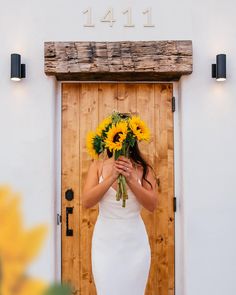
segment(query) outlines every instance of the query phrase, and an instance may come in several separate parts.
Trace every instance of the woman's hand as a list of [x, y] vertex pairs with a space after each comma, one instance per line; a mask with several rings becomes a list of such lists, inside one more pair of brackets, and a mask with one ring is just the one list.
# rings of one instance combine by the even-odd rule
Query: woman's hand
[[136, 175], [135, 170], [129, 158], [128, 158], [124, 156], [119, 156], [119, 157], [114, 163], [114, 167], [118, 175], [117, 174], [117, 178], [120, 173], [121, 174], [124, 175], [128, 182], [129, 181], [136, 180], [137, 176]]
[[115, 181], [116, 181], [119, 175], [120, 175], [120, 171], [118, 170], [116, 165], [116, 161], [114, 161], [112, 166], [111, 173], [110, 175], [114, 182]]

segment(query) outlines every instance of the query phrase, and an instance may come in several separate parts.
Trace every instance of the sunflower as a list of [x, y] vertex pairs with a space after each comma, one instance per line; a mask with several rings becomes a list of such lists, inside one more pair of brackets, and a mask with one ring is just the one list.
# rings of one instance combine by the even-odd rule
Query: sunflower
[[5, 295], [51, 295], [56, 294], [67, 295], [72, 294], [70, 283], [62, 284], [59, 282], [48, 283], [43, 279], [32, 277], [27, 273], [28, 266], [38, 255], [49, 229], [47, 224], [43, 224], [30, 228], [25, 228], [21, 208], [22, 197], [18, 192], [14, 192], [9, 185], [0, 185], [0, 213], [1, 219], [0, 242], [0, 294]]
[[98, 126], [96, 129], [96, 132], [98, 136], [102, 136], [102, 133], [109, 125], [110, 124], [112, 123], [112, 117], [111, 115], [106, 118], [104, 119], [103, 120]]
[[27, 294], [41, 295], [48, 287], [48, 283], [41, 279], [30, 277], [27, 273], [27, 268], [30, 262], [37, 256], [48, 231], [48, 226], [43, 224], [30, 229], [25, 229], [23, 226], [23, 219], [21, 215], [20, 208], [21, 198], [19, 193], [15, 193], [9, 186], [0, 186], [0, 212], [1, 220], [0, 243], [0, 294], [9, 295], [29, 295]]
[[144, 140], [148, 141], [150, 138], [150, 131], [145, 122], [138, 117], [138, 116], [134, 116], [128, 120], [129, 126], [129, 127], [132, 131], [139, 141]]
[[87, 134], [86, 140], [86, 144], [87, 150], [91, 157], [95, 159], [98, 159], [98, 154], [95, 148], [95, 142], [96, 132], [92, 131], [89, 131]]
[[123, 143], [126, 138], [128, 130], [128, 125], [126, 121], [121, 121], [113, 125], [112, 126], [107, 133], [107, 137], [105, 140], [105, 147], [107, 147], [110, 151], [121, 150], [122, 148]]

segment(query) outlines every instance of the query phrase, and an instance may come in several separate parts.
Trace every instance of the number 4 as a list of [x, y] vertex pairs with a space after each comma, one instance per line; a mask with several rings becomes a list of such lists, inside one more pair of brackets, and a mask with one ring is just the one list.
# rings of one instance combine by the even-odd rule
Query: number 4
[[104, 16], [101, 20], [101, 22], [110, 22], [110, 27], [114, 26], [113, 25], [113, 21], [114, 22], [117, 20], [113, 19], [113, 9], [111, 8], [109, 9], [108, 9]]

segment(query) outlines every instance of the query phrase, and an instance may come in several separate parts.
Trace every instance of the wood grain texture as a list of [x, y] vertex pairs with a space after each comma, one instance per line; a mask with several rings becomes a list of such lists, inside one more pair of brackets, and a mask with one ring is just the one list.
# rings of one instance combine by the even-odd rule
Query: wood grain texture
[[166, 41], [127, 41], [105, 42], [86, 41], [74, 42], [44, 42], [44, 69], [46, 75], [54, 75], [58, 80], [71, 81], [83, 81], [87, 80], [94, 81], [111, 81], [115, 80], [120, 81], [164, 81], [179, 80], [182, 75], [192, 74], [192, 40], [168, 40]]
[[[173, 116], [171, 105], [171, 101], [173, 93], [173, 84], [169, 83], [160, 84], [150, 83], [62, 83], [62, 194], [62, 281], [71, 283], [74, 287], [74, 294], [81, 295], [97, 295], [93, 279], [91, 265], [91, 242], [93, 230], [98, 214], [98, 205], [88, 209], [82, 208], [80, 197], [86, 176], [91, 160], [86, 151], [85, 137], [88, 130], [94, 130], [98, 123], [115, 109], [124, 112], [140, 115], [142, 119], [146, 121], [151, 131], [151, 138], [150, 143], [140, 142], [139, 147], [144, 157], [153, 167], [160, 180], [160, 184], [157, 191], [158, 203], [156, 210], [151, 213], [143, 207], [141, 213], [147, 230], [151, 249], [151, 267], [145, 295], [174, 295], [174, 266], [175, 261], [174, 252], [174, 213], [173, 208], [174, 186], [174, 165]], [[69, 225], [74, 231], [74, 237], [65, 236], [66, 223], [65, 214], [65, 206], [73, 206], [74, 213], [70, 220]], [[73, 188], [75, 195], [74, 200], [70, 201], [65, 200], [65, 191], [69, 188]]]

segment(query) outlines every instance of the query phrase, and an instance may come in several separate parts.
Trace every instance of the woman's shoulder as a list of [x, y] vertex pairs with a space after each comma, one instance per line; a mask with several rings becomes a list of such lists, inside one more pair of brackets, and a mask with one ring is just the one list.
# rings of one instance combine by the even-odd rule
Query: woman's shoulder
[[105, 159], [100, 158], [96, 159], [93, 159], [92, 161], [93, 165], [92, 163], [93, 166], [96, 170], [98, 175], [102, 174], [101, 173], [102, 167], [110, 162], [109, 159]]
[[95, 167], [98, 168], [102, 165], [103, 161], [100, 159], [92, 159], [90, 163], [90, 164], [94, 169]]
[[89, 167], [89, 169], [88, 173], [92, 173], [97, 175], [98, 177], [100, 169], [101, 165], [101, 160], [99, 159], [91, 159]]
[[110, 162], [110, 159], [106, 159], [105, 157], [105, 159], [101, 158], [96, 158], [98, 159], [93, 159], [93, 160], [97, 166], [101, 166], [102, 165]]

